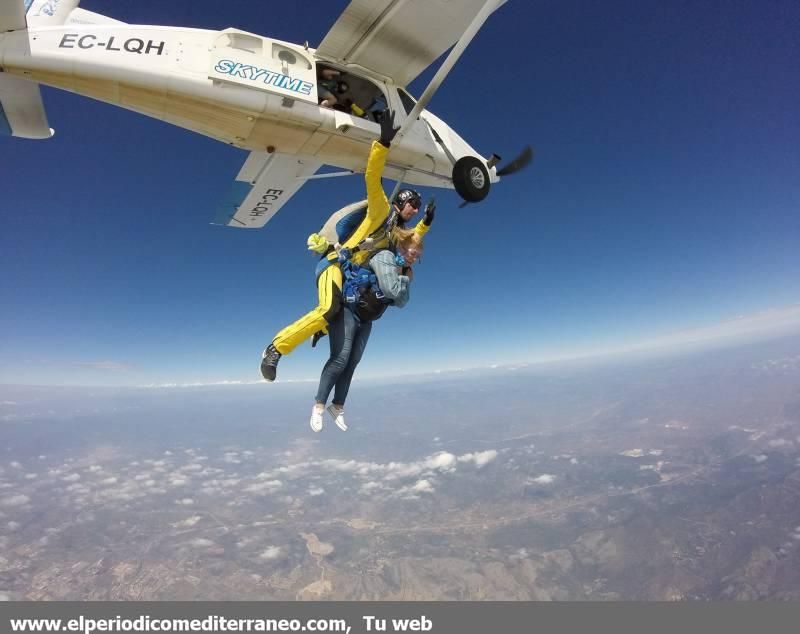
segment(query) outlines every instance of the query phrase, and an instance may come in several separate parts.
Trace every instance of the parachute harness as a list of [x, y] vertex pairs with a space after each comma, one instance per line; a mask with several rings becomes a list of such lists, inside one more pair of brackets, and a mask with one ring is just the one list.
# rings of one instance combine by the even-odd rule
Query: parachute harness
[[[335, 251], [344, 280], [342, 291], [346, 307], [361, 321], [370, 321], [379, 318], [392, 301], [386, 298], [377, 281], [377, 277], [371, 269], [357, 264], [352, 259], [353, 255], [360, 251], [372, 252], [376, 250], [376, 243], [381, 242], [389, 236], [392, 228], [398, 224], [398, 213], [393, 208], [385, 221], [375, 232], [351, 249], [342, 247], [339, 242], [333, 244], [318, 262], [315, 273], [317, 278], [323, 271], [334, 263], [329, 254]], [[395, 263], [399, 266], [405, 266], [405, 260], [401, 255], [395, 254]]]
[[[373, 271], [367, 267], [356, 264], [352, 259], [353, 254], [360, 250], [370, 251], [373, 243], [368, 239], [353, 249], [337, 248], [338, 259], [344, 278], [342, 293], [346, 305], [358, 319], [368, 321], [378, 318], [388, 305], [392, 303], [385, 295], [378, 284], [377, 277]], [[405, 266], [405, 259], [400, 255], [395, 255], [395, 263], [399, 266]], [[377, 300], [377, 307], [374, 302], [364, 301], [368, 296]]]
[[[345, 279], [344, 280], [343, 294], [346, 302], [350, 304], [357, 302], [363, 290], [373, 292], [376, 298], [385, 300], [385, 296], [378, 284], [376, 275], [371, 269], [357, 264], [352, 259], [352, 255], [359, 250], [367, 250], [358, 247], [352, 249], [338, 248], [338, 260]], [[395, 255], [395, 263], [399, 266], [405, 266], [405, 259], [400, 255]]]

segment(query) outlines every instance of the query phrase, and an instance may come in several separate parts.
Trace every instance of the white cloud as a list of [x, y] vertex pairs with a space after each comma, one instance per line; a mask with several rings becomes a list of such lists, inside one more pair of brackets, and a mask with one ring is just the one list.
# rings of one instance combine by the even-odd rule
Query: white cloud
[[274, 492], [275, 491], [283, 486], [282, 482], [278, 480], [269, 480], [256, 483], [244, 488], [245, 492], [263, 495]]
[[492, 461], [497, 457], [498, 453], [496, 450], [486, 450], [486, 451], [470, 453], [465, 454], [458, 457], [458, 462], [466, 462], [473, 461], [479, 469]]
[[80, 480], [80, 475], [76, 473], [74, 473], [63, 477], [62, 480], [66, 482], [75, 482], [79, 480]]
[[224, 462], [234, 464], [241, 464], [241, 460], [239, 459], [238, 452], [226, 452], [223, 458]]
[[413, 485], [401, 487], [395, 491], [393, 495], [407, 499], [419, 499], [419, 494], [426, 493], [433, 493], [435, 489], [428, 479], [421, 479], [414, 483]]
[[198, 538], [191, 541], [190, 545], [196, 548], [206, 548], [214, 546], [216, 544], [211, 540], [203, 538]]
[[532, 482], [538, 484], [550, 484], [554, 482], [556, 478], [556, 476], [549, 474], [543, 474], [539, 476], [532, 479]]
[[330, 459], [300, 462], [289, 465], [284, 465], [260, 473], [253, 479], [256, 481], [243, 489], [248, 492], [265, 492], [277, 485], [265, 486], [260, 481], [279, 481], [277, 475], [284, 479], [293, 480], [308, 476], [319, 477], [325, 473], [350, 475], [367, 481], [359, 486], [362, 493], [372, 493], [383, 486], [377, 482], [393, 483], [398, 480], [410, 480], [455, 473], [459, 464], [474, 463], [479, 469], [497, 458], [498, 452], [492, 449], [455, 456], [450, 452], [440, 451], [415, 461], [407, 462], [392, 461], [384, 463], [370, 462], [354, 460]]
[[272, 560], [276, 559], [281, 556], [281, 548], [276, 546], [270, 546], [259, 555], [259, 559], [266, 560]]
[[21, 506], [26, 504], [31, 500], [28, 496], [23, 494], [19, 494], [4, 498], [0, 501], [0, 505], [4, 506], [11, 507]]
[[428, 493], [432, 493], [434, 490], [434, 488], [428, 480], [423, 479], [418, 481], [412, 486], [410, 490], [416, 492], [422, 493], [423, 492]]
[[315, 487], [311, 487], [308, 491], [308, 495], [314, 497], [322, 495], [326, 492], [323, 488]]
[[175, 502], [176, 504], [185, 506], [189, 506], [194, 505], [195, 501], [191, 498], [182, 498], [184, 499], [176, 500]]
[[116, 361], [91, 361], [89, 362], [73, 362], [72, 365], [79, 367], [96, 370], [118, 372], [127, 372], [133, 370], [135, 366], [127, 363]]
[[425, 463], [428, 468], [444, 471], [449, 471], [455, 469], [457, 458], [452, 454], [445, 452], [441, 452], [426, 459]]

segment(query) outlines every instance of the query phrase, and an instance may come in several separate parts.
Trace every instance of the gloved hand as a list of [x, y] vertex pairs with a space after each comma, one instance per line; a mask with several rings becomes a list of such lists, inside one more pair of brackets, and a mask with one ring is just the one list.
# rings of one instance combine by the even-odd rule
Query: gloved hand
[[434, 198], [431, 198], [429, 202], [427, 203], [422, 221], [427, 227], [430, 227], [434, 219], [436, 207]]
[[383, 111], [380, 123], [381, 131], [381, 135], [379, 141], [381, 144], [388, 148], [398, 131], [400, 127], [394, 127], [394, 112], [388, 109]]
[[319, 254], [323, 254], [330, 246], [326, 238], [316, 233], [313, 233], [308, 237], [307, 242], [308, 250]]

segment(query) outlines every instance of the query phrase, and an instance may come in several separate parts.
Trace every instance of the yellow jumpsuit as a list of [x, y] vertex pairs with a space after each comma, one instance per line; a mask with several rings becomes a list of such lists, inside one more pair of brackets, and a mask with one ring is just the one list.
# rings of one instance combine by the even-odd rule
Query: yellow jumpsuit
[[[342, 296], [343, 276], [338, 263], [327, 267], [317, 279], [318, 297], [318, 305], [299, 319], [283, 329], [273, 338], [272, 345], [283, 355], [288, 354], [300, 344], [318, 332], [327, 328], [329, 321], [333, 319], [342, 307]], [[381, 179], [389, 149], [377, 141], [373, 141], [366, 167], [365, 176], [368, 204], [365, 217], [348, 239], [341, 245], [351, 250], [380, 228], [387, 219], [390, 212], [390, 204], [382, 188]], [[372, 253], [368, 251], [358, 251], [353, 254], [352, 261], [361, 265]], [[385, 248], [388, 243], [388, 236], [384, 239], [375, 244], [376, 249]], [[428, 228], [424, 223], [419, 223], [415, 230], [424, 235]], [[337, 255], [334, 251], [327, 257], [332, 261], [337, 260]]]

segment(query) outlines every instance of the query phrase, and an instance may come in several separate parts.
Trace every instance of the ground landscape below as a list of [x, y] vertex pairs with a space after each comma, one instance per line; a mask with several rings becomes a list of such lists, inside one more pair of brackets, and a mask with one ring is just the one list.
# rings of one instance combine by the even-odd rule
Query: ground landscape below
[[311, 434], [306, 422], [309, 386], [264, 385], [170, 390], [105, 390], [0, 386], [0, 423], [5, 440], [0, 460], [0, 594], [2, 598], [39, 600], [176, 599], [460, 599], [563, 600], [800, 599], [800, 338], [738, 348], [647, 360], [478, 370], [386, 385], [356, 383], [345, 434], [328, 422], [320, 435]]

